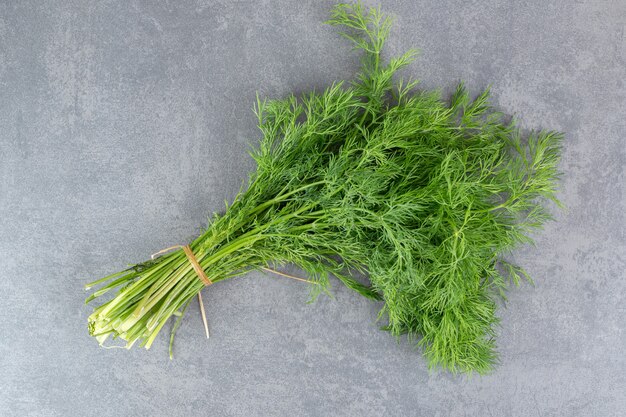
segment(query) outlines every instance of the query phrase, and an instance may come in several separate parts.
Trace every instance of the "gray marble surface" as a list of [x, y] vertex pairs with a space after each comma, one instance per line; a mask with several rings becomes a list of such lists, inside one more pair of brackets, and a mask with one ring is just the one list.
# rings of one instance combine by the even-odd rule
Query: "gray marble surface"
[[499, 348], [503, 363], [491, 376], [469, 378], [428, 371], [419, 352], [379, 330], [375, 322], [378, 306], [336, 284], [333, 299], [324, 297], [309, 305], [306, 285], [277, 277], [254, 274], [212, 287], [204, 294], [213, 337], [205, 340], [197, 304], [193, 304], [179, 333], [174, 362], [168, 359], [165, 333], [151, 350], [104, 350], [87, 334], [84, 283], [143, 259], [160, 248], [188, 240], [203, 228], [207, 215], [232, 198], [254, 165], [245, 151], [260, 138], [251, 109], [256, 95], [278, 97], [352, 77], [359, 61], [333, 29], [322, 25], [332, 1], [2, 1], [0, 2], [0, 414], [4, 416], [535, 416], [623, 416], [626, 411], [626, 207], [624, 167], [626, 163], [626, 1], [591, 1], [409, 1], [385, 1], [384, 10], [397, 15], [388, 55], [416, 46], [423, 52], [408, 71], [422, 80], [424, 88], [441, 87], [446, 94], [461, 79], [475, 92], [491, 84], [494, 104], [505, 113], [517, 115], [524, 128], [551, 128], [566, 132], [560, 197], [568, 208], [536, 238], [536, 246], [519, 250], [514, 256], [537, 281], [511, 292], [507, 306], [500, 309]]

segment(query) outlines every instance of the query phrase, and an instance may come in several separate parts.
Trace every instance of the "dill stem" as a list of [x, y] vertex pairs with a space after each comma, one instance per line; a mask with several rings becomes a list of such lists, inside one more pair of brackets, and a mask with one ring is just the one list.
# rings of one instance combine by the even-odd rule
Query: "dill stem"
[[316, 182], [310, 183], [289, 192], [285, 194], [282, 194], [273, 199], [267, 201], [259, 205], [256, 209], [251, 212], [251, 214], [255, 214], [270, 206], [279, 202], [285, 201], [286, 198], [293, 195], [298, 193], [308, 188], [326, 183], [325, 179]]

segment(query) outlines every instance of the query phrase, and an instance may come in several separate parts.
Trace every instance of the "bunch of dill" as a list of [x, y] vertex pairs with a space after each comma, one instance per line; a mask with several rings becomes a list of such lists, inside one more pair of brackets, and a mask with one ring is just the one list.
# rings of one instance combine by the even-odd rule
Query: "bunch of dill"
[[[200, 265], [213, 283], [277, 264], [296, 264], [316, 282], [314, 295], [329, 288], [331, 275], [366, 297], [384, 301], [380, 315], [394, 336], [406, 334], [420, 346], [430, 365], [456, 371], [483, 373], [491, 369], [497, 359], [495, 348], [496, 303], [508, 284], [526, 275], [522, 269], [505, 261], [502, 256], [520, 243], [529, 242], [528, 231], [541, 226], [550, 216], [538, 200], [554, 200], [561, 136], [553, 132], [533, 133], [523, 141], [517, 128], [489, 106], [487, 90], [472, 101], [461, 84], [448, 103], [438, 93], [415, 91], [415, 82], [396, 82], [393, 75], [413, 60], [414, 50], [383, 63], [380, 55], [392, 23], [379, 9], [367, 9], [360, 4], [334, 6], [329, 24], [344, 28], [342, 33], [362, 54], [362, 69], [351, 84], [335, 83], [325, 91], [281, 100], [258, 101], [256, 112], [263, 137], [252, 155], [258, 165], [245, 191], [241, 192], [223, 214], [213, 216], [206, 231], [189, 245]], [[178, 250], [89, 284], [87, 288], [104, 283], [87, 301], [117, 289], [115, 297], [96, 308], [89, 318], [90, 333], [102, 343], [108, 336], [121, 337], [130, 348], [137, 341], [148, 349], [171, 315], [181, 316], [189, 302], [204, 286], [183, 251]], [[356, 281], [352, 276], [365, 273], [369, 278], [369, 286]]]

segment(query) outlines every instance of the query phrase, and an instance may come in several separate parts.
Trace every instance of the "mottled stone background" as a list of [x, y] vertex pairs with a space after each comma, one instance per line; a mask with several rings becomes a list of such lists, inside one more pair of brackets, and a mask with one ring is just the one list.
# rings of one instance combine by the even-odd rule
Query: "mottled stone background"
[[169, 361], [165, 333], [151, 350], [103, 350], [87, 335], [84, 283], [143, 259], [160, 248], [186, 241], [200, 231], [208, 214], [233, 197], [254, 165], [245, 151], [260, 138], [251, 109], [256, 95], [279, 98], [353, 76], [359, 59], [330, 27], [321, 25], [333, 1], [2, 1], [0, 2], [0, 402], [1, 416], [193, 416], [624, 416], [626, 412], [626, 206], [624, 168], [626, 161], [626, 4], [623, 0], [591, 1], [451, 1], [385, 1], [384, 9], [398, 16], [387, 54], [418, 46], [422, 55], [409, 70], [428, 88], [442, 87], [445, 94], [461, 79], [476, 93], [491, 83], [495, 105], [504, 112], [517, 115], [525, 128], [551, 128], [566, 132], [560, 196], [568, 208], [536, 238], [536, 247], [520, 250], [515, 257], [537, 281], [511, 292], [498, 334], [502, 366], [489, 376], [468, 378], [427, 371], [423, 357], [408, 344], [396, 342], [375, 324], [378, 306], [337, 285], [333, 296], [307, 305], [308, 289], [301, 283], [259, 273], [217, 285], [204, 293], [213, 337], [206, 341], [195, 303], [178, 335], [175, 361]]

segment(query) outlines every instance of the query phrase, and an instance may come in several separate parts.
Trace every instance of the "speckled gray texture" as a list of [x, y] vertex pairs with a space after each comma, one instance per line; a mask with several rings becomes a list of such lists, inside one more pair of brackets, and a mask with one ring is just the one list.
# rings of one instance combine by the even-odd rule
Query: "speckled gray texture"
[[173, 1], [165, 2], [113, 1], [2, 1], [0, 7], [0, 415], [5, 416], [516, 416], [626, 416], [626, 177], [626, 4], [623, 0], [591, 1], [385, 1], [385, 10], [398, 16], [388, 51], [393, 54], [414, 46], [422, 49], [421, 58], [409, 69], [429, 88], [441, 86], [446, 93], [462, 78], [474, 93], [491, 83], [496, 107], [519, 117], [524, 128], [551, 128], [566, 132], [560, 196], [568, 208], [537, 237], [537, 246], [518, 251], [515, 257], [537, 281], [510, 293], [508, 306], [500, 310], [499, 348], [503, 364], [490, 376], [469, 378], [428, 371], [418, 351], [379, 330], [375, 321], [378, 306], [337, 285], [334, 294], [307, 305], [308, 290], [303, 283], [256, 274], [214, 286], [204, 292], [213, 338], [205, 340], [196, 303], [192, 306], [178, 337], [174, 362], [168, 359], [165, 333], [151, 350], [103, 350], [87, 335], [83, 285], [89, 280], [117, 270], [164, 247], [187, 240], [201, 231], [207, 215], [232, 198], [254, 165], [245, 150], [259, 138], [251, 108], [256, 95], [279, 97], [353, 76], [359, 60], [329, 27], [322, 26], [332, 1]]

